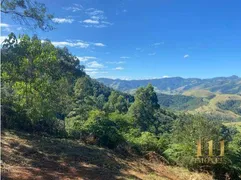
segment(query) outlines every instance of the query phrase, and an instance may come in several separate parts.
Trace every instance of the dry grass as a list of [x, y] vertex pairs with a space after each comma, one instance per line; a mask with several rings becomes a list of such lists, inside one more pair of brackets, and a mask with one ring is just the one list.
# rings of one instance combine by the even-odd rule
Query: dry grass
[[213, 93], [207, 90], [202, 89], [199, 89], [195, 90], [189, 90], [184, 92], [183, 95], [190, 96], [200, 97], [204, 97], [208, 98], [216, 94], [214, 93]]
[[75, 140], [61, 139], [49, 137], [34, 136], [30, 134], [21, 133], [17, 132], [3, 131], [2, 134], [1, 144], [2, 148], [2, 163], [1, 165], [2, 179], [32, 179], [47, 180], [58, 179], [101, 180], [124, 179], [151, 180], [209, 180], [213, 179], [210, 175], [206, 174], [191, 172], [183, 168], [167, 166], [161, 162], [152, 162], [140, 157], [134, 156], [128, 157], [122, 156], [110, 150], [93, 146], [89, 146]]

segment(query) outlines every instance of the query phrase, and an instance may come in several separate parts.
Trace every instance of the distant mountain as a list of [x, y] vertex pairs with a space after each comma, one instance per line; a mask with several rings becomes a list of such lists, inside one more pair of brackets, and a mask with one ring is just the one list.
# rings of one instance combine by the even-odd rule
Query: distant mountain
[[100, 78], [96, 80], [114, 89], [132, 94], [136, 91], [136, 89], [142, 86], [145, 86], [149, 83], [153, 85], [157, 94], [160, 106], [166, 108], [179, 111], [183, 111], [193, 113], [204, 113], [213, 118], [219, 119], [225, 121], [236, 121], [241, 120], [241, 78], [237, 76], [233, 76], [229, 77], [219, 77], [208, 79], [189, 78], [187, 79], [179, 77], [165, 78], [160, 79], [138, 80], [127, 80]]
[[187, 91], [192, 90], [207, 90], [214, 93], [231, 94], [241, 94], [241, 78], [237, 76], [232, 76], [228, 77], [218, 77], [209, 79], [189, 78], [185, 79], [185, 78], [178, 77], [164, 78], [159, 79], [139, 80], [126, 80], [114, 79], [102, 78], [96, 79], [100, 82], [108, 86], [121, 91], [131, 93], [135, 92], [136, 89], [142, 86], [146, 86], [149, 82], [150, 83], [155, 87], [157, 93], [174, 94], [182, 94]]

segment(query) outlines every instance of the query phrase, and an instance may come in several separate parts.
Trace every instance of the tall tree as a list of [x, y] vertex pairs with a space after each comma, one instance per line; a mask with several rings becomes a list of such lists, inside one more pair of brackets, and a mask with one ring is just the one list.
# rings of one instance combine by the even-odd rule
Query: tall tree
[[135, 96], [135, 100], [133, 104], [131, 106], [129, 110], [129, 114], [134, 118], [136, 125], [137, 126], [143, 131], [147, 131], [151, 129], [155, 121], [154, 113], [159, 107], [157, 96], [152, 85], [150, 84], [145, 88], [139, 88], [136, 92]]
[[[65, 54], [65, 50], [60, 54], [61, 49], [57, 49], [48, 41], [43, 42], [35, 36], [31, 38], [26, 35], [22, 36], [18, 42], [15, 34], [10, 34], [8, 39], [4, 41], [2, 49], [2, 83], [4, 86], [5, 91], [3, 99], [3, 110], [9, 109], [10, 104], [17, 112], [15, 113], [25, 112], [26, 116], [30, 119], [35, 130], [46, 131], [53, 130], [53, 126], [56, 120], [63, 120], [71, 107], [73, 88], [71, 79], [74, 79], [76, 69], [75, 65], [70, 68], [64, 68], [64, 72], [59, 72], [60, 67], [63, 66], [62, 63], [61, 54]], [[75, 57], [69, 54], [69, 59], [75, 59]], [[81, 68], [77, 70], [83, 73], [79, 74], [84, 74]], [[7, 120], [7, 115], [3, 119]], [[17, 108], [13, 105], [17, 105]]]

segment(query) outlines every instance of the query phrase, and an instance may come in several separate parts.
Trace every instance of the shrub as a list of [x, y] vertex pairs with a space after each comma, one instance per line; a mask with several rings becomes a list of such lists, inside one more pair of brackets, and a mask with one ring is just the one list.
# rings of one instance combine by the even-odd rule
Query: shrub
[[85, 134], [92, 135], [97, 139], [97, 144], [103, 146], [105, 146], [109, 148], [114, 148], [119, 144], [124, 141], [123, 137], [122, 137], [117, 128], [117, 124], [107, 118], [103, 112], [96, 110], [92, 110], [94, 111], [91, 111], [88, 119], [84, 124], [82, 128], [82, 132]]

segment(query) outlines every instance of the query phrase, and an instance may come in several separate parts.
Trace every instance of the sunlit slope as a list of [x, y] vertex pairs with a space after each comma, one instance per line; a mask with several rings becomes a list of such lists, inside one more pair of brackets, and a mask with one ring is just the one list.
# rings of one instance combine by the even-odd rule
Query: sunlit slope
[[198, 89], [196, 90], [189, 90], [184, 92], [183, 95], [190, 96], [200, 97], [207, 98], [211, 98], [215, 96], [215, 93], [210, 92], [209, 90], [202, 89]]
[[236, 119], [241, 117], [240, 115], [233, 112], [234, 111], [226, 110], [222, 109], [218, 107], [218, 103], [223, 103], [229, 100], [237, 100], [241, 101], [241, 97], [240, 95], [228, 94], [216, 94], [216, 96], [211, 99], [208, 104], [200, 107], [190, 112], [195, 112], [213, 114], [223, 116], [229, 116]]

